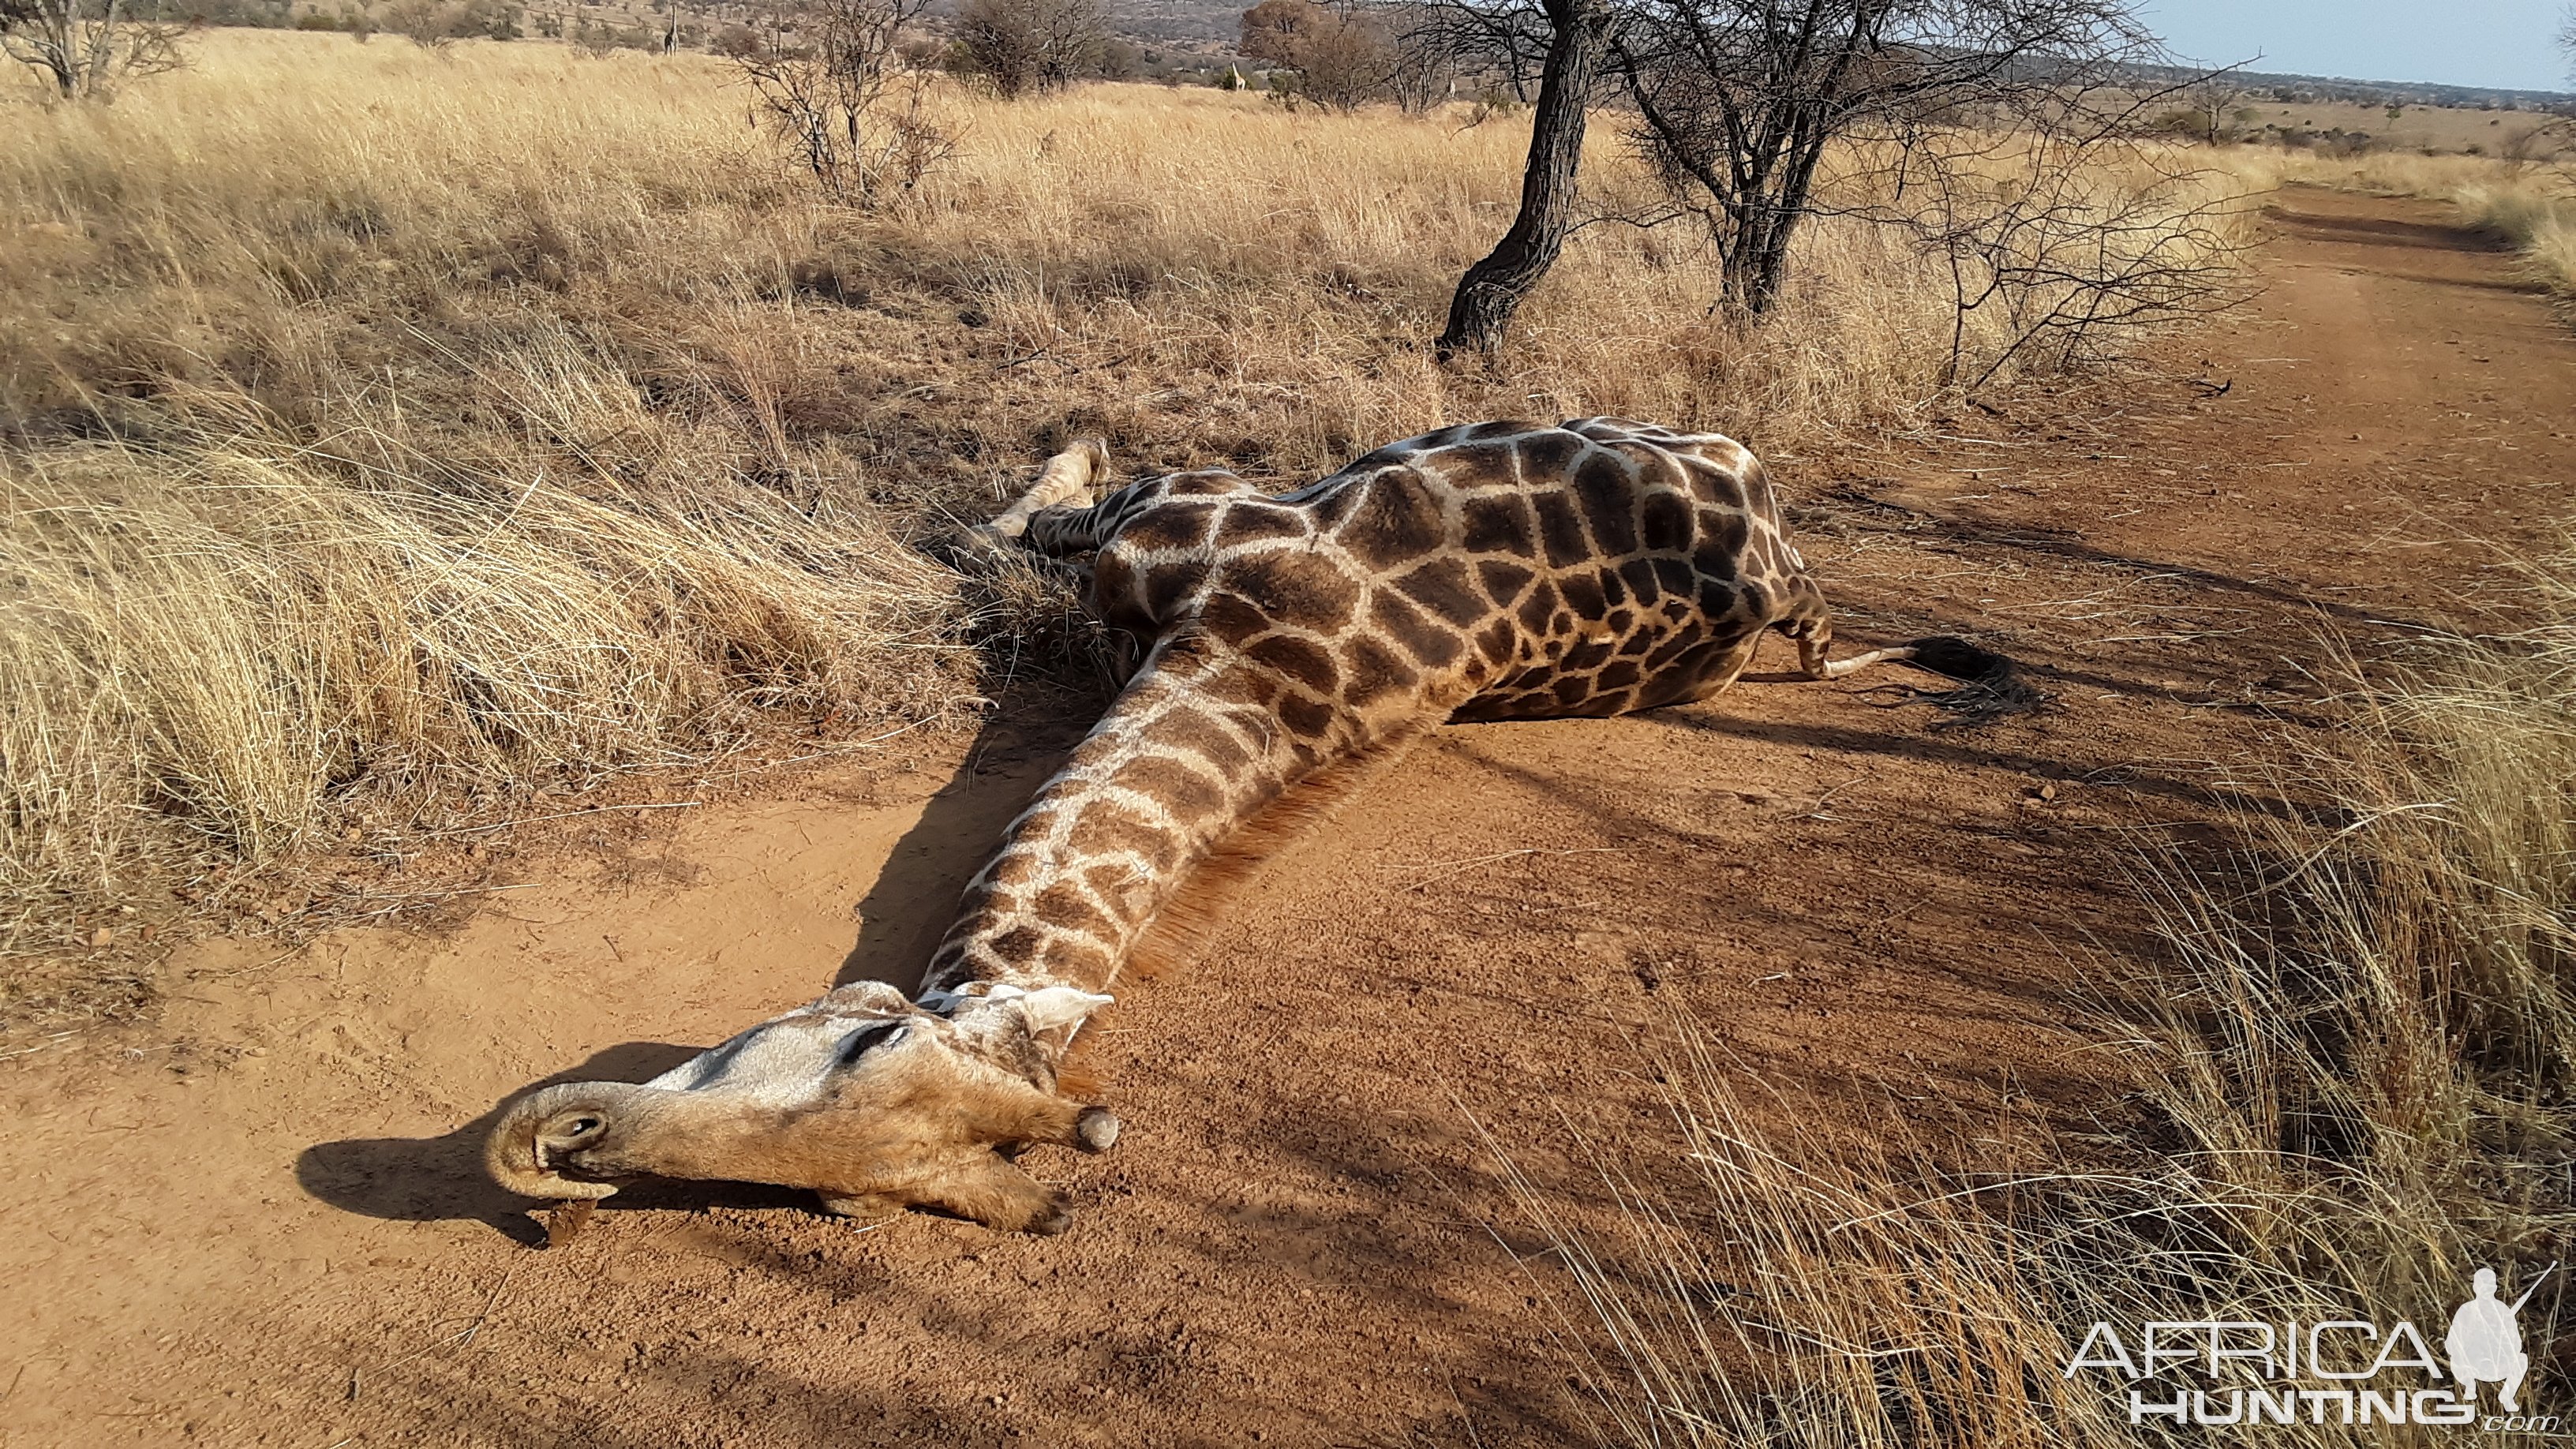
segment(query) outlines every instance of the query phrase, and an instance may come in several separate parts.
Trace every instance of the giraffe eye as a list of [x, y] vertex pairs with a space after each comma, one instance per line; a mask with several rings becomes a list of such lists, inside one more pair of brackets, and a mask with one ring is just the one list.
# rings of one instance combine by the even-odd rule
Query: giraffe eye
[[855, 1065], [865, 1054], [880, 1047], [895, 1044], [909, 1033], [908, 1025], [898, 1022], [891, 1022], [870, 1027], [851, 1034], [845, 1041], [835, 1064], [844, 1067]]

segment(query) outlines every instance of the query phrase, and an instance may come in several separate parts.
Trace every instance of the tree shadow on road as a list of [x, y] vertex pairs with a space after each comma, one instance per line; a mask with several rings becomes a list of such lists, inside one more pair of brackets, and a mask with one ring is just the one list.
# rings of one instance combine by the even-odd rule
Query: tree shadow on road
[[919, 820], [905, 833], [856, 909], [861, 931], [830, 982], [836, 986], [860, 980], [883, 980], [911, 995], [918, 994], [930, 956], [954, 918], [967, 883], [993, 853], [1004, 830], [1101, 711], [1101, 701], [1083, 692], [1051, 687], [1032, 687], [1011, 692], [997, 703], [953, 776], [926, 801]]
[[2467, 227], [2380, 217], [2334, 216], [2299, 210], [2277, 203], [2263, 208], [2265, 218], [2301, 240], [2457, 252], [2511, 252], [2514, 248], [2511, 240], [2499, 234]]

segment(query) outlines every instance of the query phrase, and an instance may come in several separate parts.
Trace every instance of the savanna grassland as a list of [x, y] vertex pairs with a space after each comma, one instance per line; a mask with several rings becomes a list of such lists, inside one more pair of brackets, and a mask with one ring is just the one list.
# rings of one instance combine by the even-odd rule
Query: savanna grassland
[[[190, 66], [94, 107], [10, 102], [0, 144], [0, 903], [8, 1138], [0, 1267], [34, 1307], [0, 1331], [1, 1442], [604, 1443], [1277, 1442], [1988, 1445], [2163, 1443], [2096, 1380], [2058, 1372], [2090, 1320], [2430, 1315], [2483, 1263], [2526, 1285], [2568, 1239], [2576, 1048], [2576, 607], [2550, 518], [2566, 515], [2561, 326], [2531, 290], [2566, 283], [2566, 205], [2550, 170], [2493, 161], [2166, 148], [2100, 193], [2154, 191], [2245, 283], [2240, 311], [2053, 373], [2037, 354], [1970, 389], [2017, 336], [2008, 308], [1958, 315], [1954, 278], [1891, 230], [1826, 219], [1806, 228], [1781, 306], [1757, 326], [1722, 314], [1713, 255], [1597, 120], [1583, 227], [1492, 366], [1437, 364], [1424, 342], [1517, 199], [1526, 121], [1477, 110], [1339, 115], [1212, 91], [1101, 84], [1012, 103], [934, 82], [947, 159], [870, 209], [831, 203], [787, 163], [718, 58], [212, 31]], [[1766, 453], [1852, 640], [1959, 631], [2011, 652], [2041, 693], [2018, 713], [1899, 682], [1756, 689], [1658, 716], [1444, 733], [1244, 898], [1190, 979], [1136, 989], [1101, 1048], [1140, 1140], [1071, 1177], [1078, 1228], [1040, 1242], [924, 1217], [861, 1234], [773, 1194], [633, 1194], [565, 1251], [528, 1254], [479, 1169], [477, 1111], [548, 1071], [644, 1071], [941, 927], [963, 879], [1094, 698], [1030, 724], [992, 706], [1017, 680], [1091, 669], [1060, 580], [957, 568], [942, 545], [1071, 437], [1100, 434], [1126, 476], [1206, 463], [1285, 483], [1448, 420], [1600, 411], [1722, 428]], [[483, 857], [502, 825], [645, 803], [709, 807], [621, 823], [609, 869]], [[389, 928], [456, 885], [515, 892], [416, 932]], [[2284, 190], [2287, 181], [2440, 199], [2448, 209]], [[2525, 253], [2509, 274], [2462, 220], [2506, 229]], [[2311, 1423], [2289, 1442], [2380, 1442], [2372, 1426]]]
[[[978, 595], [917, 546], [992, 506], [1023, 468], [1072, 435], [1098, 432], [1138, 471], [1225, 462], [1261, 479], [1311, 478], [1379, 442], [1462, 417], [1611, 413], [1712, 423], [1776, 448], [1885, 424], [1939, 399], [1958, 355], [1995, 351], [2011, 325], [1994, 307], [1957, 327], [1945, 280], [1892, 237], [1826, 222], [1808, 229], [1789, 301], [1755, 338], [1714, 315], [1710, 248], [1688, 223], [1586, 228], [1491, 372], [1437, 367], [1425, 347], [1457, 277], [1509, 220], [1527, 126], [1458, 107], [1434, 116], [1300, 114], [1218, 91], [1108, 85], [1007, 105], [943, 82], [929, 99], [955, 150], [914, 188], [867, 212], [829, 204], [783, 160], [720, 59], [471, 42], [440, 50], [314, 34], [209, 33], [191, 66], [102, 107], [16, 106], [0, 156], [0, 418], [13, 594], [0, 656], [9, 696], [0, 874], [18, 949], [72, 946], [174, 891], [276, 909], [269, 887], [226, 892], [213, 873], [275, 861], [317, 841], [382, 843], [456, 820], [462, 800], [578, 790], [618, 773], [727, 752], [784, 718], [882, 725], [938, 715], [977, 695], [975, 641], [1025, 633], [1044, 604]], [[1644, 177], [1605, 143], [1589, 181], [1605, 214], [1656, 211]]]

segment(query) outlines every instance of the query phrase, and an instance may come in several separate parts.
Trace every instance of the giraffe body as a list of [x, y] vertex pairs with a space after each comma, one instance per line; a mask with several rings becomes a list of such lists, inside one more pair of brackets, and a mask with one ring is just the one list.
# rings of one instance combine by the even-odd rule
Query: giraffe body
[[[988, 979], [1028, 987], [1072, 982], [1103, 990], [1158, 908], [1223, 836], [1319, 769], [1447, 721], [1603, 716], [1701, 698], [1733, 682], [1766, 627], [1787, 630], [1821, 657], [1826, 607], [1786, 537], [1760, 464], [1731, 439], [1591, 418], [1558, 426], [1505, 422], [1456, 427], [1386, 446], [1309, 486], [1272, 497], [1231, 472], [1185, 472], [1138, 482], [1095, 502], [1072, 496], [1019, 518], [1018, 544], [1055, 557], [1089, 558], [1088, 606], [1134, 642], [1144, 662], [1126, 691], [1012, 829], [930, 969], [934, 986]], [[1032, 493], [1067, 494], [1061, 479]]]
[[1056, 553], [1099, 538], [1089, 601], [1104, 621], [1148, 641], [1193, 629], [1241, 650], [1280, 675], [1282, 720], [1328, 749], [1337, 736], [1390, 719], [1408, 727], [1425, 714], [1468, 720], [1609, 715], [1674, 703], [1723, 684], [1733, 656], [1765, 627], [1823, 617], [1823, 603], [1786, 537], [1760, 464], [1730, 439], [1589, 418], [1554, 427], [1497, 422], [1445, 430], [1381, 448], [1316, 484], [1272, 498], [1230, 473], [1183, 473], [1131, 485], [1087, 509], [1063, 507], [1034, 518], [1025, 544]]
[[1053, 1229], [1061, 1203], [996, 1154], [1032, 1141], [1105, 1149], [1117, 1120], [1057, 1093], [1061, 1057], [1148, 930], [1243, 827], [1299, 789], [1448, 721], [1609, 715], [1709, 697], [1735, 681], [1767, 628], [1795, 639], [1805, 673], [1822, 678], [1914, 651], [1900, 648], [1828, 663], [1829, 613], [1785, 533], [1760, 464], [1732, 440], [1614, 419], [1486, 424], [1449, 428], [1382, 448], [1312, 485], [1275, 496], [1226, 471], [1170, 474], [1092, 497], [1106, 454], [1088, 441], [1050, 461], [1035, 488], [984, 530], [986, 539], [1088, 564], [1088, 604], [1137, 647], [1134, 677], [973, 880], [915, 1000], [883, 982], [858, 982], [754, 1029], [652, 1083], [562, 1085], [522, 1100], [495, 1129], [487, 1159], [496, 1178], [535, 1197], [597, 1198], [631, 1175], [718, 1177], [817, 1188], [835, 1210], [866, 1214], [931, 1204], [1007, 1228]]

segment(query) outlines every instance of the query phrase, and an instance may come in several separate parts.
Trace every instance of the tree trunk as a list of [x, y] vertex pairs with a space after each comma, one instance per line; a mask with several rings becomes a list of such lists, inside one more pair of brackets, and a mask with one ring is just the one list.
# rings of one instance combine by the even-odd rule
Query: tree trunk
[[1756, 319], [1768, 314], [1778, 297], [1785, 278], [1788, 251], [1797, 228], [1804, 220], [1813, 170], [1821, 155], [1821, 143], [1800, 142], [1805, 151], [1788, 159], [1772, 193], [1758, 195], [1746, 212], [1751, 224], [1740, 227], [1725, 275], [1729, 301]]
[[[79, 91], [84, 98], [98, 96], [106, 90], [113, 61], [121, 0], [107, 0], [102, 16], [91, 36], [85, 60], [80, 68]], [[66, 0], [66, 12], [77, 13], [77, 0]]]
[[1435, 344], [1435, 355], [1444, 361], [1466, 351], [1489, 355], [1499, 351], [1513, 313], [1558, 258], [1570, 223], [1590, 99], [1607, 39], [1607, 17], [1592, 0], [1546, 0], [1545, 10], [1553, 30], [1538, 97], [1518, 214], [1501, 242], [1463, 275], [1455, 293], [1446, 326]]

